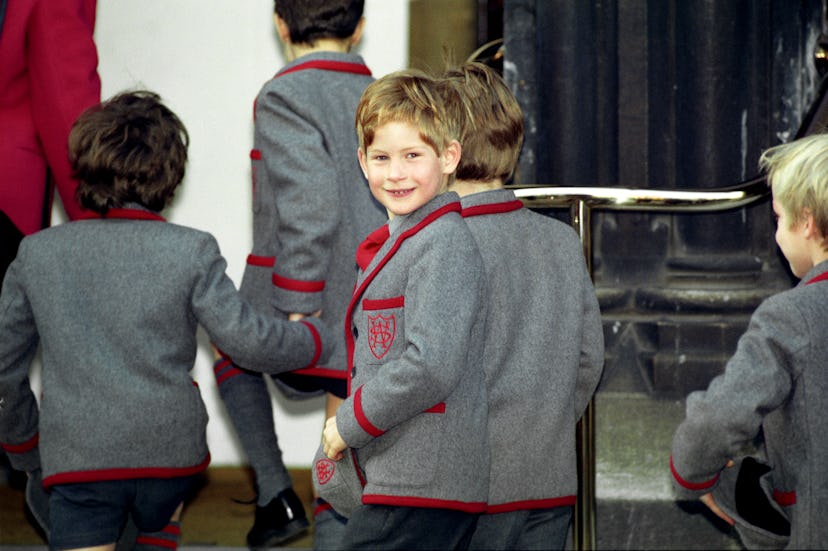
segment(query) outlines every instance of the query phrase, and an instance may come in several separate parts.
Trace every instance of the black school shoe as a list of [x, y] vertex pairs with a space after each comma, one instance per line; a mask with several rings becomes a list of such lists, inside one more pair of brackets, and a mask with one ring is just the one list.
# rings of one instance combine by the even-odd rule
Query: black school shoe
[[305, 532], [309, 525], [304, 508], [299, 498], [292, 488], [287, 488], [265, 506], [256, 506], [254, 524], [247, 536], [247, 545], [253, 551], [264, 550], [278, 545]]

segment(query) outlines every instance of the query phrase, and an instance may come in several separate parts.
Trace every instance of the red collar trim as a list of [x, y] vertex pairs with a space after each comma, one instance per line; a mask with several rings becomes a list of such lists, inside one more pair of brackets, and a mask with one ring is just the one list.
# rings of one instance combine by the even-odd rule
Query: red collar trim
[[156, 213], [137, 209], [119, 208], [115, 208], [107, 211], [105, 215], [102, 216], [96, 213], [89, 213], [79, 218], [82, 219], [125, 219], [138, 220], [157, 221], [166, 222], [165, 218]]
[[828, 280], [828, 272], [825, 272], [813, 278], [807, 282], [806, 281], [806, 285], [809, 284], [815, 283], [821, 281]]
[[477, 205], [463, 208], [461, 213], [464, 218], [481, 215], [505, 213], [521, 209], [525, 205], [519, 200], [505, 202]]
[[369, 284], [395, 254], [406, 239], [415, 234], [442, 216], [452, 212], [462, 212], [460, 202], [454, 201], [444, 205], [428, 214], [419, 222], [399, 235], [387, 253], [382, 257], [374, 268], [364, 279], [358, 288], [355, 288], [346, 312], [344, 327], [345, 331], [348, 360], [348, 394], [350, 397], [351, 389], [354, 348], [354, 336], [350, 327], [353, 311], [360, 298]]
[[276, 77], [282, 76], [297, 71], [309, 69], [315, 69], [365, 75], [371, 77], [371, 71], [366, 65], [359, 63], [325, 60], [314, 60], [302, 63], [278, 73]]

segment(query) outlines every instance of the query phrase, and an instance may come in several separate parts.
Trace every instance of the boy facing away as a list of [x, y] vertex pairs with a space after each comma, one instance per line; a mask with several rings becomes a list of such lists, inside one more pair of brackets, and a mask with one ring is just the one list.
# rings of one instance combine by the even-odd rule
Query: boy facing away
[[462, 154], [454, 183], [448, 188], [461, 195], [462, 213], [481, 250], [488, 281], [488, 313], [483, 365], [486, 375], [488, 398], [488, 428], [491, 464], [487, 514], [480, 518], [471, 544], [472, 549], [564, 549], [577, 492], [576, 451], [576, 425], [600, 381], [604, 362], [603, 334], [599, 306], [576, 232], [566, 224], [526, 209], [511, 191], [503, 188], [515, 170], [523, 138], [523, 119], [519, 104], [498, 73], [480, 63], [468, 63], [444, 72], [445, 83], [457, 93], [446, 97], [460, 99], [454, 110], [463, 122]]
[[[828, 371], [824, 368], [828, 352], [828, 190], [828, 134], [817, 134], [766, 150], [760, 160], [760, 167], [766, 170], [773, 197], [773, 210], [777, 219], [776, 241], [799, 282], [797, 286], [766, 299], [753, 314], [749, 324], [723, 374], [713, 380], [706, 391], [692, 392], [687, 398], [686, 417], [674, 434], [670, 467], [679, 498], [699, 498], [716, 514], [733, 525], [748, 548], [822, 549], [828, 541], [828, 525], [823, 518], [828, 506], [828, 439], [825, 416], [828, 405]], [[765, 436], [757, 457], [742, 457], [740, 452], [761, 433]]]
[[[189, 137], [181, 121], [150, 92], [123, 93], [82, 114], [70, 132], [69, 150], [81, 205], [100, 216], [64, 224], [26, 237], [7, 273], [0, 299], [0, 439], [13, 467], [25, 471], [50, 491], [47, 527], [51, 549], [97, 547], [112, 549], [129, 514], [141, 532], [138, 544], [169, 536], [178, 529], [162, 532], [210, 460], [206, 440], [207, 413], [196, 384], [190, 376], [197, 350], [196, 330], [200, 324], [218, 347], [260, 371], [298, 368], [326, 360], [335, 340], [319, 319], [290, 322], [256, 313], [241, 297], [225, 272], [226, 264], [211, 234], [165, 222], [158, 212], [168, 204], [184, 175]], [[39, 409], [27, 375], [38, 347], [42, 350], [42, 396]]]
[[[373, 79], [361, 56], [349, 52], [359, 42], [364, 25], [362, 0], [275, 0], [275, 25], [289, 63], [262, 87], [256, 100], [254, 148], [251, 153], [253, 181], [253, 252], [249, 255], [240, 290], [264, 312], [294, 320], [318, 312], [329, 327], [341, 328], [356, 276], [354, 252], [361, 241], [385, 220], [384, 209], [372, 199], [356, 159], [357, 140], [353, 121], [360, 95]], [[249, 547], [264, 548], [278, 544], [304, 531], [309, 523], [283, 461], [274, 425], [270, 393], [263, 377], [240, 369], [248, 366], [232, 356], [216, 363], [216, 376], [221, 395], [256, 478], [258, 492], [254, 524], [246, 537]], [[340, 342], [331, 359], [322, 368], [291, 373], [274, 379], [276, 386], [290, 398], [314, 397], [327, 391], [326, 418], [347, 393], [345, 340], [340, 332]], [[336, 544], [342, 521], [323, 505], [315, 508], [314, 545], [317, 549]]]
[[359, 160], [373, 194], [388, 210], [389, 222], [373, 232], [356, 253], [360, 269], [347, 317], [346, 336], [349, 354], [349, 395], [323, 430], [323, 449], [328, 458], [339, 459], [348, 447], [355, 449], [354, 460], [363, 468], [366, 482], [360, 505], [348, 519], [342, 548], [419, 549], [451, 549], [466, 546], [478, 514], [485, 510], [490, 456], [487, 448], [485, 382], [481, 366], [485, 315], [485, 278], [479, 250], [461, 215], [457, 194], [445, 192], [460, 158], [459, 127], [448, 115], [437, 81], [413, 70], [386, 75], [367, 87], [357, 110], [356, 125], [360, 143]]

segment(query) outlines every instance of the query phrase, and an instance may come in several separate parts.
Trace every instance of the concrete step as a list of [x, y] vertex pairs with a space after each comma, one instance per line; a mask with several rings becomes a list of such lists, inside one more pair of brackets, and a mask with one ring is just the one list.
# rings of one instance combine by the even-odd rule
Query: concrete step
[[699, 502], [676, 502], [673, 496], [669, 468], [669, 457], [673, 432], [684, 417], [684, 399], [655, 398], [644, 392], [597, 392], [594, 403], [596, 474], [596, 548], [609, 550], [682, 549], [743, 549], [734, 532]]

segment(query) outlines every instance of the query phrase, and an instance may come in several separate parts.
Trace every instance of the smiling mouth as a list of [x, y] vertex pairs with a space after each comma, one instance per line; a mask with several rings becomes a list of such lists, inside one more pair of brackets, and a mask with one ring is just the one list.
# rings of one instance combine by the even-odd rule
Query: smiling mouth
[[414, 189], [405, 189], [401, 190], [387, 190], [387, 193], [393, 197], [400, 198], [404, 197], [412, 193]]

